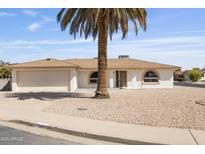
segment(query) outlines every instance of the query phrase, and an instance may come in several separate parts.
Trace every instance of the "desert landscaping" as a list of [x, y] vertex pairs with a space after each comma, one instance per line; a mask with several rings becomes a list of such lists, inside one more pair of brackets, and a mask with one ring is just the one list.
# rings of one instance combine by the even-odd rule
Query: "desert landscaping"
[[43, 110], [46, 112], [54, 112], [60, 114], [65, 114], [71, 116], [78, 116], [96, 119], [103, 120], [107, 120], [119, 122], [124, 123], [130, 123], [142, 125], [157, 126], [172, 127], [185, 128], [200, 129], [205, 130], [205, 107], [194, 102], [200, 100], [205, 100], [205, 89], [196, 88], [180, 87], [176, 87], [173, 89], [154, 89], [132, 90], [116, 90], [110, 91], [111, 95], [111, 99], [105, 100], [99, 100], [87, 98], [69, 98], [57, 101]]
[[116, 89], [110, 90], [111, 99], [94, 99], [91, 97], [95, 94], [93, 92], [67, 93], [0, 93], [0, 104], [11, 103], [15, 106], [17, 105], [20, 108], [28, 107], [32, 109], [37, 109], [46, 112], [66, 115], [71, 116], [75, 116], [96, 119], [110, 121], [114, 121], [122, 123], [127, 123], [143, 125], [166, 127], [170, 127], [185, 128], [205, 130], [205, 106], [196, 103], [196, 101], [205, 101], [205, 89], [202, 88], [176, 86], [172, 89], [142, 89], [136, 90], [120, 89]]

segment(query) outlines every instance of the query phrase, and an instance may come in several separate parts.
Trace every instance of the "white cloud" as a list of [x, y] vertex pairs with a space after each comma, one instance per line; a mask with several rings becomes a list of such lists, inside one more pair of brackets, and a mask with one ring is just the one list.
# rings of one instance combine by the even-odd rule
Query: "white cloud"
[[191, 30], [193, 31], [189, 30], [191, 31], [180, 31], [170, 32], [168, 33], [175, 34], [184, 34], [197, 33], [205, 33], [205, 31], [203, 30]]
[[[44, 26], [44, 25], [49, 23], [52, 22], [57, 21], [55, 19], [50, 17], [44, 16], [40, 18], [42, 19], [37, 22], [32, 23], [32, 24], [27, 27], [28, 30], [33, 32], [34, 31], [39, 28]], [[39, 13], [37, 12], [27, 10], [25, 11], [24, 9], [24, 13], [29, 15], [31, 16], [35, 16]]]
[[7, 49], [36, 49], [39, 47], [30, 45], [26, 46], [28, 45], [24, 46], [20, 46], [16, 45], [18, 46], [14, 45], [12, 46], [5, 46], [2, 48]]
[[0, 46], [5, 46], [20, 45], [18, 46], [23, 45], [21, 46], [30, 45], [64, 45], [77, 44], [82, 43], [93, 42], [93, 40], [91, 39], [86, 39], [88, 40], [82, 39], [77, 39], [75, 40], [46, 40], [30, 41], [24, 40], [8, 41], [2, 41], [0, 42]]
[[87, 47], [69, 47], [65, 48], [57, 48], [53, 51], [57, 51], [60, 52], [58, 51], [62, 52], [66, 51], [67, 53], [68, 51], [71, 52], [71, 51], [77, 53], [77, 52], [81, 52], [86, 50], [87, 51], [92, 51], [92, 49]]
[[116, 44], [135, 44], [146, 47], [156, 46], [160, 46], [161, 47], [166, 45], [167, 46], [174, 46], [172, 47], [180, 46], [184, 46], [182, 47], [188, 46], [186, 47], [195, 46], [204, 46], [205, 44], [205, 37], [203, 36], [185, 36], [181, 37], [166, 37], [150, 39], [137, 40], [129, 41], [115, 41]]
[[32, 32], [41, 27], [40, 26], [38, 23], [35, 22], [33, 23], [27, 27], [28, 30]]
[[[124, 48], [128, 50], [126, 46], [132, 47], [138, 49], [148, 49], [153, 51], [154, 49], [159, 50], [157, 51], [162, 50], [166, 52], [164, 49], [168, 49], [169, 50], [173, 48], [179, 48], [179, 47], [183, 48], [188, 47], [190, 51], [191, 46], [192, 47], [205, 47], [205, 36], [189, 36], [185, 37], [168, 37], [151, 39], [147, 39], [130, 41], [129, 40], [115, 41], [109, 42], [109, 46], [113, 48], [119, 49]], [[86, 40], [82, 38], [83, 39], [69, 40], [44, 40], [30, 41], [26, 40], [6, 41], [0, 41], [0, 45], [8, 44], [13, 45], [64, 45], [75, 44], [92, 42], [97, 43], [97, 41], [94, 42], [92, 38]], [[40, 27], [39, 23], [34, 23], [29, 26], [31, 31], [32, 30], [36, 30], [35, 29]]]
[[[128, 54], [132, 58], [141, 59], [158, 62], [176, 65], [181, 66], [186, 69], [194, 67], [204, 67], [205, 51], [205, 36], [191, 36], [176, 37], [164, 37], [148, 39], [137, 39], [133, 41], [131, 40], [120, 41], [116, 40], [108, 43], [108, 57], [116, 57], [120, 54]], [[92, 56], [92, 57], [96, 56], [97, 50], [97, 41], [93, 42], [92, 38], [87, 40], [84, 39], [68, 40], [22, 40], [6, 41], [0, 40], [0, 51], [4, 52], [7, 50], [4, 48], [13, 48], [13, 50], [18, 49], [21, 51], [25, 50], [25, 52], [30, 51], [38, 52], [39, 49], [39, 57], [43, 55], [44, 53], [48, 55], [53, 54], [53, 57], [59, 57], [59, 53], [63, 53], [61, 58], [68, 57], [85, 57]], [[28, 52], [29, 57], [31, 52]], [[8, 51], [13, 51], [11, 50], [8, 49]], [[35, 47], [38, 47], [37, 50]], [[22, 48], [22, 50], [19, 49]], [[34, 48], [36, 49], [30, 49]]]
[[164, 37], [149, 39], [142, 39], [118, 41], [113, 41], [113, 43], [109, 43], [108, 47], [108, 51], [109, 57], [115, 57], [120, 54], [126, 54], [130, 55], [130, 57], [138, 59], [143, 59], [145, 60], [171, 64], [184, 67], [182, 68], [184, 69], [188, 69], [194, 67], [204, 67], [205, 50], [205, 36], [193, 36], [189, 35], [191, 36], [185, 36], [181, 37], [177, 36], [173, 37]]
[[0, 12], [0, 17], [3, 16], [15, 16], [15, 14], [14, 13], [4, 12]]
[[42, 18], [44, 22], [56, 22], [56, 19], [54, 18], [49, 17], [45, 16], [42, 17]]
[[35, 17], [36, 16], [40, 13], [36, 11], [26, 10], [24, 10], [21, 12], [27, 15]]

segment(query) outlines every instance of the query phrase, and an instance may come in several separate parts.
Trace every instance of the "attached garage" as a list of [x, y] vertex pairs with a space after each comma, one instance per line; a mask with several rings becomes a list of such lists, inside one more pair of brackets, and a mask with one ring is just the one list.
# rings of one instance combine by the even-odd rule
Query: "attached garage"
[[77, 66], [71, 63], [51, 58], [47, 58], [47, 59], [29, 62], [19, 64], [11, 65], [12, 73], [12, 91], [17, 92], [54, 92], [59, 92], [72, 91], [75, 87], [76, 85], [72, 83], [75, 82], [75, 78], [73, 76], [76, 74], [73, 71]]
[[70, 78], [70, 73], [67, 69], [67, 71], [57, 70], [32, 70], [34, 71], [29, 70], [27, 71], [18, 71], [17, 74], [17, 81], [18, 91], [68, 91], [70, 87], [70, 82], [69, 84]]

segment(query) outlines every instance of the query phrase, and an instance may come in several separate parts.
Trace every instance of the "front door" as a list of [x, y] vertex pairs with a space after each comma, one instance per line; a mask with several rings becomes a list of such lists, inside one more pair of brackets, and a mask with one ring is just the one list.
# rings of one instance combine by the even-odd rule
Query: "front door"
[[116, 71], [116, 87], [127, 87], [127, 71]]

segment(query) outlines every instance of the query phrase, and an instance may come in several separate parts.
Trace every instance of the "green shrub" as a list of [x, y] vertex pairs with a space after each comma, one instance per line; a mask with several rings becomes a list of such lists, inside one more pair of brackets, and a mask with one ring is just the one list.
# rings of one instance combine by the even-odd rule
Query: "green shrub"
[[10, 78], [11, 77], [11, 73], [9, 69], [4, 65], [0, 65], [0, 78]]
[[194, 69], [188, 72], [188, 74], [191, 81], [192, 79], [192, 82], [195, 82], [199, 80], [202, 76], [202, 74], [200, 70], [198, 69]]
[[177, 81], [184, 82], [185, 80], [185, 78], [183, 77], [178, 77]]

